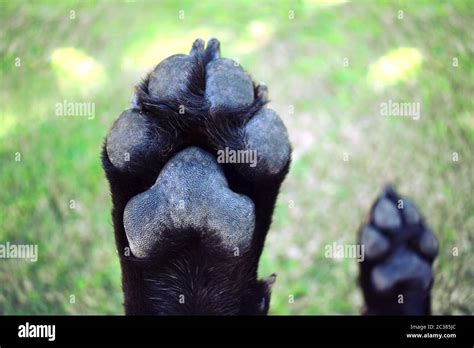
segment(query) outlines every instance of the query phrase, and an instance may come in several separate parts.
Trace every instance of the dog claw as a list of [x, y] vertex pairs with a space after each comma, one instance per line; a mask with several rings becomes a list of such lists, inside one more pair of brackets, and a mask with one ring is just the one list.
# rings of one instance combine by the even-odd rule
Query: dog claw
[[206, 49], [206, 53], [208, 57], [208, 60], [211, 61], [217, 59], [221, 57], [220, 52], [220, 42], [216, 38], [212, 38], [208, 41]]
[[206, 42], [202, 39], [199, 38], [195, 40], [193, 44], [190, 52], [190, 56], [196, 55], [198, 52], [200, 53], [204, 52], [205, 43]]

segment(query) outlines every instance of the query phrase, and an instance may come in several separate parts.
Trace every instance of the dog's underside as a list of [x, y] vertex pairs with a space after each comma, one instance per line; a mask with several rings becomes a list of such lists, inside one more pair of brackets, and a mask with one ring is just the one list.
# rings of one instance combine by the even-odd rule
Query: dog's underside
[[[189, 55], [174, 55], [161, 62], [135, 90], [130, 109], [124, 111], [115, 122], [106, 138], [102, 153], [103, 166], [110, 185], [113, 204], [112, 214], [117, 248], [122, 270], [125, 314], [162, 314], [253, 315], [268, 314], [271, 287], [275, 280], [275, 274], [261, 281], [257, 277], [258, 264], [280, 186], [290, 167], [291, 149], [286, 128], [276, 112], [267, 107], [268, 93], [265, 84], [256, 85], [245, 71], [231, 59], [221, 58], [218, 39], [210, 39], [206, 46], [203, 40], [196, 39]], [[410, 220], [399, 210], [399, 224], [384, 225], [383, 221], [396, 219], [393, 211], [384, 207], [381, 219], [378, 206], [374, 204], [368, 224], [361, 229], [360, 239], [371, 256], [361, 263], [361, 283], [369, 314], [429, 314], [429, 294], [432, 283], [431, 265], [436, 253], [436, 240], [415, 208], [411, 205], [419, 220]], [[238, 153], [256, 153], [256, 163], [217, 162], [218, 154], [224, 151]], [[397, 293], [409, 294], [408, 304], [400, 306]], [[389, 188], [378, 201], [388, 195], [394, 201], [399, 196]]]

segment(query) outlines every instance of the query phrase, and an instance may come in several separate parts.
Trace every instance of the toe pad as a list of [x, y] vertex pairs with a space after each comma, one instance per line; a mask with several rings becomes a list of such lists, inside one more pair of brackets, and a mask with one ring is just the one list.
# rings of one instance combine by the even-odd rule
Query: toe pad
[[289, 160], [291, 149], [286, 128], [282, 121], [275, 111], [267, 108], [263, 108], [249, 121], [245, 129], [248, 150], [255, 150], [257, 155], [257, 163], [255, 170], [258, 177], [278, 174]]
[[118, 169], [123, 171], [134, 169], [134, 166], [146, 166], [152, 164], [147, 162], [149, 162], [150, 158], [149, 154], [160, 153], [160, 145], [162, 141], [158, 135], [152, 131], [145, 117], [138, 112], [138, 110], [130, 109], [124, 111], [115, 122], [109, 132], [106, 142], [106, 149], [110, 162]]
[[206, 87], [205, 96], [210, 101], [212, 108], [237, 108], [249, 105], [254, 101], [254, 90], [252, 81], [250, 77], [240, 66], [230, 59], [224, 58], [219, 58], [210, 62], [206, 68]]

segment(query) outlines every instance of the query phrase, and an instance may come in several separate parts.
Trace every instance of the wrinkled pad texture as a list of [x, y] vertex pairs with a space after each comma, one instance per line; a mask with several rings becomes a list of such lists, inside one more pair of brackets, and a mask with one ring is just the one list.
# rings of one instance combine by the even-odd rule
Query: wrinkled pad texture
[[133, 254], [137, 257], [147, 257], [159, 250], [163, 234], [170, 231], [174, 233], [186, 233], [189, 229], [218, 234], [225, 248], [230, 251], [239, 248], [240, 252], [245, 252], [250, 246], [255, 223], [254, 203], [247, 197], [233, 192], [229, 189], [223, 172], [213, 156], [198, 147], [189, 147], [178, 153], [170, 159], [161, 172], [153, 186], [146, 191], [133, 197], [126, 206], [124, 213], [124, 221], [125, 231]]

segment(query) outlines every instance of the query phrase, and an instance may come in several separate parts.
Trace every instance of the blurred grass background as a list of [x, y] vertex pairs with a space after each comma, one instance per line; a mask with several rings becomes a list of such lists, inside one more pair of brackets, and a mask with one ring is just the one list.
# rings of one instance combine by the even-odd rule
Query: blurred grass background
[[[359, 314], [363, 301], [357, 285], [357, 262], [350, 259], [337, 260], [324, 258], [325, 244], [356, 242], [356, 231], [383, 185], [389, 181], [418, 204], [440, 241], [440, 254], [435, 264], [436, 279], [433, 291], [434, 314], [474, 314], [474, 203], [473, 199], [474, 89], [474, 4], [469, 1], [126, 1], [0, 1], [1, 102], [0, 131], [0, 242], [38, 244], [39, 257], [36, 263], [25, 260], [0, 260], [0, 314], [123, 314], [119, 267], [112, 233], [108, 187], [98, 159], [102, 141], [111, 123], [128, 104], [134, 86], [156, 63], [173, 53], [187, 53], [195, 37], [221, 39], [223, 55], [237, 60], [259, 81], [265, 81], [270, 87], [271, 107], [278, 111], [288, 127], [294, 150], [291, 172], [283, 185], [261, 263], [261, 277], [277, 271], [271, 306], [271, 314]], [[380, 116], [380, 103], [390, 100], [421, 103], [421, 119]], [[55, 116], [55, 105], [64, 101], [95, 103], [95, 118]], [[453, 153], [458, 153], [458, 161], [453, 161]]]

